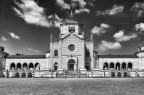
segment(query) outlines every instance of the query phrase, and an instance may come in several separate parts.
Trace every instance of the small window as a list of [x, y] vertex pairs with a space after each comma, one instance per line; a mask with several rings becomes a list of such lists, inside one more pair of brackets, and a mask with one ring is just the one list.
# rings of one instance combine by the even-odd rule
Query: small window
[[90, 53], [89, 50], [86, 50], [86, 56], [89, 57], [90, 57]]
[[58, 50], [55, 50], [54, 52], [54, 56], [58, 56]]
[[75, 27], [69, 27], [69, 32], [71, 33], [75, 32]]

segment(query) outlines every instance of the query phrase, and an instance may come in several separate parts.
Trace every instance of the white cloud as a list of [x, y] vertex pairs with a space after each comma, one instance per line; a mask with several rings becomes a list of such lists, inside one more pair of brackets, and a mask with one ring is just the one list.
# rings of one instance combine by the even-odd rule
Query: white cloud
[[70, 5], [64, 2], [64, 0], [56, 0], [57, 3], [61, 8], [66, 9], [70, 9]]
[[133, 33], [128, 35], [124, 35], [124, 30], [120, 30], [117, 34], [116, 32], [113, 37], [117, 40], [117, 41], [122, 42], [128, 41], [137, 37], [137, 35]]
[[7, 41], [7, 38], [3, 36], [2, 37], [1, 39], [4, 41]]
[[75, 10], [76, 15], [77, 14], [79, 14], [85, 12], [86, 13], [90, 13], [90, 10], [86, 8], [81, 8], [83, 9]]
[[100, 36], [102, 34], [106, 33], [108, 30], [109, 29], [112, 27], [107, 24], [102, 23], [99, 28], [98, 26], [94, 26], [93, 30], [92, 28], [91, 31], [93, 34], [96, 34]]
[[134, 15], [135, 13], [138, 18], [143, 16], [144, 14], [144, 3], [139, 3], [137, 2], [132, 6], [131, 11], [134, 12]]
[[111, 50], [121, 49], [122, 47], [120, 43], [118, 42], [112, 42], [104, 41], [104, 40], [100, 42], [102, 43], [98, 46], [98, 50], [102, 51]]
[[144, 33], [144, 23], [140, 23], [135, 25], [135, 30], [138, 31], [143, 31]]
[[20, 39], [20, 37], [12, 32], [8, 32], [9, 35], [14, 39]]
[[37, 50], [30, 48], [28, 48], [28, 50], [34, 52], [39, 53], [40, 51], [41, 50]]
[[60, 27], [61, 22], [60, 24], [60, 22], [63, 20], [59, 17], [57, 17], [59, 16], [55, 14], [53, 15], [48, 16], [48, 19], [51, 20], [50, 24], [51, 22], [54, 26], [59, 27]]
[[114, 5], [112, 9], [107, 10], [103, 11], [96, 11], [96, 15], [98, 16], [105, 15], [112, 15], [110, 16], [115, 15], [122, 13], [124, 9], [124, 6], [121, 5], [117, 6], [119, 5]]
[[79, 4], [81, 8], [85, 8], [85, 6], [87, 3], [83, 0], [71, 0], [74, 2], [79, 2]]
[[47, 16], [45, 15], [44, 8], [37, 5], [37, 3], [33, 0], [21, 0], [22, 3], [15, 2], [15, 3], [19, 8], [20, 9], [13, 7], [13, 8], [15, 12], [16, 12], [18, 16], [24, 19], [27, 23], [36, 25], [45, 27], [49, 27], [53, 26], [53, 22], [52, 24], [51, 21], [49, 21]]

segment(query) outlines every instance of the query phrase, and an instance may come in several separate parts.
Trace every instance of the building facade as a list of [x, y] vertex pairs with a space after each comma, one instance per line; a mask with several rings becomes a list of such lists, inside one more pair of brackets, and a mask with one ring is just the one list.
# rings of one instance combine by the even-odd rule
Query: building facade
[[54, 38], [51, 34], [50, 41], [50, 51], [46, 52], [46, 54], [44, 55], [19, 55], [21, 54], [13, 55], [9, 55], [8, 53], [4, 52], [4, 48], [0, 47], [1, 62], [0, 64], [1, 76], [10, 77], [143, 77], [144, 75], [144, 45], [138, 48], [138, 52], [133, 54], [134, 55], [99, 55], [98, 52], [94, 51], [94, 43], [92, 34], [89, 39], [84, 38], [83, 25], [75, 21], [71, 20], [67, 20], [61, 24], [59, 38]]

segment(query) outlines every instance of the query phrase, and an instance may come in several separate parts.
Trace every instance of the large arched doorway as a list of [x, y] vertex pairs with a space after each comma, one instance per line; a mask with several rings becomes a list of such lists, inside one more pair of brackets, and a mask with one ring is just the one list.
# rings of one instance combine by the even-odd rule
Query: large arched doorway
[[128, 77], [128, 73], [126, 72], [124, 72], [123, 77]]
[[15, 77], [17, 78], [21, 76], [20, 75], [17, 71], [17, 73], [15, 73]]
[[70, 71], [74, 71], [74, 67], [75, 63], [76, 63], [74, 59], [70, 59], [68, 62], [68, 70]]
[[119, 73], [118, 71], [117, 76], [117, 77], [121, 77], [122, 76], [120, 71]]
[[111, 77], [115, 77], [115, 72], [111, 72]]
[[23, 72], [21, 75], [22, 78], [25, 78], [26, 76], [27, 75]]
[[56, 61], [54, 64], [54, 70], [55, 72], [58, 68], [58, 63]]
[[32, 73], [28, 73], [28, 77], [31, 78], [32, 78]]

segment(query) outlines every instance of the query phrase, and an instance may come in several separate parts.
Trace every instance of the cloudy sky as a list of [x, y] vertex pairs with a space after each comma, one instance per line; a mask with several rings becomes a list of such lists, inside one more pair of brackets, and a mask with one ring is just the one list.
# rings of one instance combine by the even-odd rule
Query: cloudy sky
[[49, 50], [50, 35], [52, 34], [56, 39], [59, 35], [60, 31], [59, 29], [60, 23], [68, 19], [72, 10], [74, 15], [73, 19], [78, 22], [79, 22], [85, 25], [83, 27], [86, 39], [90, 37], [91, 33], [93, 34], [95, 44], [94, 45], [94, 49], [100, 53], [98, 54], [132, 54], [138, 51], [137, 49], [141, 44], [143, 40], [137, 33], [143, 33], [144, 29], [144, 0], [1, 0], [0, 7], [0, 45], [5, 47], [6, 52], [10, 54], [22, 53], [23, 54], [34, 54], [36, 55], [41, 54], [45, 54], [45, 52]]

